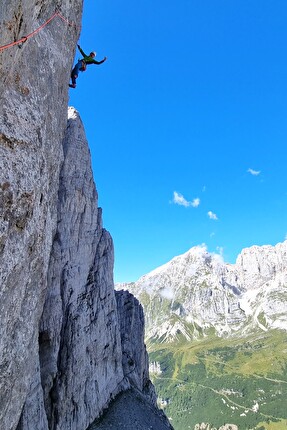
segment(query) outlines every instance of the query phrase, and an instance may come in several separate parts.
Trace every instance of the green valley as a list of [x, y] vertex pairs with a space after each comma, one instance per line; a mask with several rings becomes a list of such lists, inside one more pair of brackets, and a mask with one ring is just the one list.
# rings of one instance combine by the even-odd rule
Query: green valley
[[287, 394], [287, 335], [285, 331], [275, 330], [264, 332], [258, 331], [244, 337], [234, 336], [225, 339], [213, 336], [191, 341], [181, 341], [163, 344], [149, 341], [148, 346], [151, 363], [157, 363], [160, 370], [151, 375], [160, 400], [160, 405], [171, 420], [175, 430], [184, 430], [193, 429], [197, 423], [208, 423], [216, 429], [226, 423], [236, 424], [240, 430], [250, 429], [263, 430], [287, 430], [287, 416], [286, 404]]
[[150, 356], [150, 373], [158, 394], [160, 407], [164, 409], [176, 430], [287, 430], [287, 412], [286, 407], [287, 389], [287, 242], [274, 246], [254, 246], [243, 250], [233, 265], [224, 262], [220, 256], [208, 253], [204, 246], [192, 248], [182, 255], [175, 257], [166, 264], [143, 276], [136, 282], [121, 285], [117, 287], [127, 289], [139, 299], [144, 309], [146, 325], [146, 342]]

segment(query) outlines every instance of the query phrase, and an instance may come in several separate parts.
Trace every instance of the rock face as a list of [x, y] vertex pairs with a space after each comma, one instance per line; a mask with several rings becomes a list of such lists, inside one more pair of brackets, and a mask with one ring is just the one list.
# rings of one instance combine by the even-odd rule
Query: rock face
[[287, 329], [287, 241], [274, 246], [256, 246], [243, 250], [234, 265], [225, 264], [220, 256], [208, 253], [205, 247], [195, 247], [146, 275], [142, 277], [135, 283], [117, 285], [117, 288], [126, 288], [138, 298], [144, 306], [147, 328], [147, 337], [163, 340], [173, 340], [181, 336], [190, 339], [198, 337], [213, 330], [220, 336], [235, 333], [243, 333], [256, 329], [265, 331], [271, 328]]
[[60, 174], [60, 182], [58, 204], [58, 225], [53, 244], [48, 272], [48, 289], [40, 326], [39, 344], [40, 352], [41, 378], [44, 389], [44, 402], [48, 417], [49, 428], [86, 428], [91, 422], [109, 403], [111, 395], [117, 394], [125, 385], [122, 364], [122, 355], [117, 316], [116, 302], [113, 290], [113, 245], [109, 234], [102, 228], [101, 211], [97, 206], [97, 196], [90, 164], [90, 156], [82, 124], [74, 109], [69, 109], [69, 117], [67, 131], [63, 144], [64, 152], [64, 161]]
[[116, 292], [116, 297], [118, 308], [118, 314], [121, 337], [121, 341], [123, 357], [123, 368], [125, 375], [127, 375], [133, 386], [146, 395], [155, 406], [156, 404], [156, 397], [153, 385], [151, 383], [149, 377], [149, 363], [146, 349], [141, 347], [144, 343], [144, 319], [143, 308], [135, 297], [127, 291], [121, 291]]
[[[103, 411], [117, 394], [135, 385], [142, 390], [147, 401], [154, 402], [153, 390], [149, 382], [147, 357], [143, 340], [143, 314], [138, 302], [129, 297], [128, 310], [120, 292], [116, 301], [113, 283], [113, 244], [109, 234], [102, 226], [101, 210], [97, 204], [97, 194], [92, 175], [89, 151], [81, 121], [76, 111], [71, 108], [67, 125], [67, 95], [69, 76], [74, 55], [73, 49], [79, 36], [82, 7], [82, 0], [61, 0], [55, 5], [61, 8], [61, 14], [73, 25], [69, 25], [57, 17], [20, 47], [12, 46], [0, 52], [1, 83], [0, 94], [0, 314], [0, 428], [7, 430], [85, 430]], [[54, 14], [55, 10], [49, 0], [9, 0], [0, 5], [1, 45], [15, 41], [37, 29]], [[133, 323], [129, 335], [137, 339], [135, 348], [126, 336], [123, 344], [121, 327], [126, 327], [131, 315]], [[135, 364], [133, 371], [129, 373], [123, 349]]]
[[[0, 361], [1, 365], [0, 412], [0, 427], [4, 429], [15, 428], [18, 419], [30, 385], [31, 375], [38, 364], [38, 325], [42, 313], [47, 285], [47, 274], [53, 237], [56, 229], [60, 166], [63, 160], [62, 141], [66, 127], [67, 85], [74, 53], [69, 46], [74, 46], [79, 35], [79, 27], [58, 26], [56, 20], [24, 44], [21, 49], [15, 46], [0, 52], [0, 230], [0, 313], [1, 317], [0, 330]], [[0, 4], [0, 23], [1, 45], [17, 40], [37, 28], [54, 13], [54, 8], [49, 1], [8, 0]], [[62, 12], [72, 21], [80, 23], [82, 0], [74, 0], [72, 9], [70, 0], [61, 1]]]
[[[144, 343], [144, 319], [142, 307], [134, 297], [124, 290], [115, 296], [113, 281], [113, 244], [109, 234], [102, 226], [101, 211], [97, 205], [97, 194], [93, 180], [89, 152], [82, 123], [76, 111], [70, 107], [67, 130], [63, 142], [64, 160], [61, 167], [59, 178], [57, 213], [57, 226], [50, 251], [50, 259], [47, 269], [47, 288], [40, 323], [34, 326], [36, 342], [35, 355], [30, 357], [29, 373], [22, 374], [27, 386], [21, 398], [14, 396], [13, 402], [16, 414], [14, 422], [8, 410], [1, 411], [1, 428], [22, 430], [35, 429], [86, 429], [102, 412], [116, 395], [132, 386], [142, 392], [147, 402], [155, 406], [156, 400], [154, 389], [149, 379], [147, 352]], [[34, 323], [33, 319], [25, 322], [28, 326]], [[1, 317], [1, 324], [5, 322]]]

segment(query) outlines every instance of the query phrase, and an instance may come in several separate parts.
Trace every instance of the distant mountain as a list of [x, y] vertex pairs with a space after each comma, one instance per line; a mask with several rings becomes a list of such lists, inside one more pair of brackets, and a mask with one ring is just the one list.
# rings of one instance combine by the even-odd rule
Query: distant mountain
[[219, 336], [228, 336], [236, 333], [245, 334], [257, 328], [264, 331], [272, 328], [287, 329], [287, 241], [273, 246], [254, 246], [242, 251], [234, 265], [225, 263], [220, 255], [208, 253], [205, 247], [201, 246], [194, 247], [184, 254], [176, 257], [166, 264], [143, 276], [135, 283], [117, 284], [116, 289], [127, 289], [137, 297], [144, 306], [146, 323], [146, 335], [148, 339], [157, 339], [161, 341], [171, 341], [183, 337], [189, 340], [200, 337], [213, 331]]
[[150, 359], [150, 372], [160, 399], [160, 403], [176, 430], [220, 429], [287, 430], [287, 415], [285, 402], [287, 392], [287, 241], [273, 246], [255, 246], [243, 250], [233, 265], [225, 263], [220, 255], [208, 253], [204, 246], [195, 247], [132, 283], [115, 285], [117, 289], [127, 289], [139, 299], [144, 308], [146, 327], [146, 338]]

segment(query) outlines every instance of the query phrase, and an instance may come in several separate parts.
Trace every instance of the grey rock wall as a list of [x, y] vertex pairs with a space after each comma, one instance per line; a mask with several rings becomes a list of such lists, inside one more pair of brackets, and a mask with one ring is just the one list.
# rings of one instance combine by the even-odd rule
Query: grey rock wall
[[[129, 296], [127, 307], [125, 300], [116, 302], [113, 281], [113, 242], [103, 225], [91, 168], [90, 155], [82, 123], [76, 111], [70, 107], [67, 120], [68, 82], [80, 29], [82, 0], [8, 0], [0, 4], [0, 23], [1, 45], [17, 40], [38, 28], [60, 7], [62, 15], [74, 24], [70, 27], [57, 17], [20, 47], [13, 46], [0, 52], [0, 430], [84, 430], [99, 416], [117, 394], [133, 386], [143, 391], [149, 402], [155, 403], [154, 389], [149, 382], [147, 356], [143, 340], [143, 315], [138, 303]], [[131, 373], [126, 354], [134, 360], [134, 367]], [[123, 332], [127, 328], [124, 343]]]
[[[113, 286], [113, 245], [110, 235], [102, 227], [101, 211], [97, 205], [97, 194], [93, 180], [90, 161], [90, 155], [81, 120], [74, 109], [70, 108], [67, 131], [63, 142], [64, 160], [60, 174], [57, 229], [55, 233], [48, 272], [48, 288], [40, 325], [39, 342], [40, 368], [35, 369], [40, 373], [43, 402], [40, 406], [41, 415], [47, 415], [47, 424], [42, 428], [59, 429], [84, 429], [107, 407], [110, 400], [121, 390], [129, 386], [124, 379], [122, 367], [122, 355], [120, 337], [118, 327], [116, 303]], [[39, 390], [35, 390], [33, 379], [19, 430], [37, 428]], [[31, 423], [31, 417], [35, 417], [36, 421]], [[35, 401], [31, 401], [34, 393]]]
[[[60, 167], [63, 159], [63, 155], [61, 142], [66, 128], [67, 86], [74, 53], [74, 49], [80, 29], [59, 24], [55, 19], [46, 28], [29, 40], [20, 48], [16, 46], [0, 52], [0, 316], [0, 429], [14, 429], [21, 413], [22, 406], [29, 390], [31, 376], [34, 372], [38, 361], [38, 325], [42, 313], [47, 284], [47, 273], [53, 236], [56, 228], [56, 222]], [[37, 28], [53, 14], [56, 5], [47, 0], [36, 1], [24, 0], [8, 0], [0, 3], [0, 23], [1, 45], [17, 40]], [[81, 18], [82, 0], [64, 0], [56, 3], [61, 6], [63, 14], [79, 24]]]
[[134, 388], [136, 388], [147, 396], [149, 400], [152, 404], [156, 405], [156, 396], [154, 388], [149, 379], [149, 362], [147, 352], [144, 346], [144, 315], [142, 306], [136, 298], [127, 291], [122, 290], [116, 292], [116, 296], [118, 311], [119, 328], [121, 337], [123, 370], [125, 375], [129, 380]]
[[132, 386], [142, 392], [150, 404], [156, 405], [156, 397], [154, 388], [149, 379], [148, 358], [144, 343], [144, 317], [142, 308], [137, 299], [126, 291], [117, 292], [115, 297], [113, 282], [113, 244], [109, 234], [102, 226], [101, 210], [97, 207], [97, 194], [92, 175], [89, 150], [80, 118], [74, 108], [69, 108], [69, 116], [67, 130], [63, 143], [64, 160], [60, 173], [57, 219], [57, 229], [54, 236], [48, 272], [48, 287], [39, 332], [39, 360], [34, 365], [34, 373], [17, 430], [48, 429], [58, 430], [73, 429], [86, 429], [108, 406], [110, 401], [120, 392]]
[[[74, 429], [85, 430], [108, 406], [111, 400], [119, 393], [133, 386], [142, 392], [149, 403], [155, 406], [156, 398], [154, 388], [149, 379], [148, 358], [144, 343], [144, 317], [142, 308], [138, 301], [126, 291], [118, 292], [116, 300], [113, 282], [113, 244], [110, 235], [102, 226], [101, 210], [97, 204], [97, 192], [94, 184], [89, 151], [82, 123], [77, 112], [73, 108], [69, 108], [67, 129], [63, 141], [63, 160], [59, 174], [56, 219], [56, 224], [50, 249], [50, 256], [46, 274], [46, 288], [40, 321], [35, 324], [33, 318], [23, 321], [35, 335], [35, 351], [25, 351], [29, 358], [29, 372], [22, 371], [17, 375], [19, 384], [26, 383], [26, 389], [20, 397], [15, 396], [11, 401], [13, 408], [17, 415], [14, 421], [9, 409], [3, 410], [1, 419], [5, 429], [30, 430], [63, 430]], [[15, 343], [15, 348], [19, 347], [19, 343]], [[35, 309], [30, 309], [31, 316]], [[6, 323], [1, 316], [1, 323]], [[12, 330], [11, 337], [16, 334]]]
[[85, 429], [109, 402], [111, 398], [125, 386], [122, 365], [122, 355], [113, 284], [113, 246], [111, 238], [107, 231], [102, 228], [101, 210], [97, 207], [97, 194], [93, 180], [88, 147], [81, 121], [75, 110], [70, 107], [67, 131], [63, 144], [64, 152], [64, 161], [61, 171], [58, 204], [58, 225], [53, 244], [48, 274], [48, 290], [41, 321], [39, 338], [40, 348], [41, 377], [44, 390], [44, 400], [50, 428], [60, 429], [73, 428]]

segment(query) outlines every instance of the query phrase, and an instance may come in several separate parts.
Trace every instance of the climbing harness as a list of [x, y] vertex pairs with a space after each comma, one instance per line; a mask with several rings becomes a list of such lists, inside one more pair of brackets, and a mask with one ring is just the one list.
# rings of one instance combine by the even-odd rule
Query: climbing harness
[[71, 22], [61, 14], [59, 10], [56, 10], [52, 16], [38, 28], [26, 36], [25, 36], [18, 40], [2, 46], [0, 46], [0, 52], [5, 50], [11, 47], [17, 45], [21, 45], [18, 47], [22, 47], [23, 43], [24, 43], [30, 38], [40, 31], [56, 17], [58, 16], [62, 21], [66, 22], [69, 26], [73, 26], [77, 28], [81, 28], [79, 26], [74, 23], [76, 22]]
[[81, 63], [81, 67], [78, 69], [83, 72], [84, 71], [86, 70], [87, 66], [86, 62], [82, 59], [81, 61], [80, 59]]

